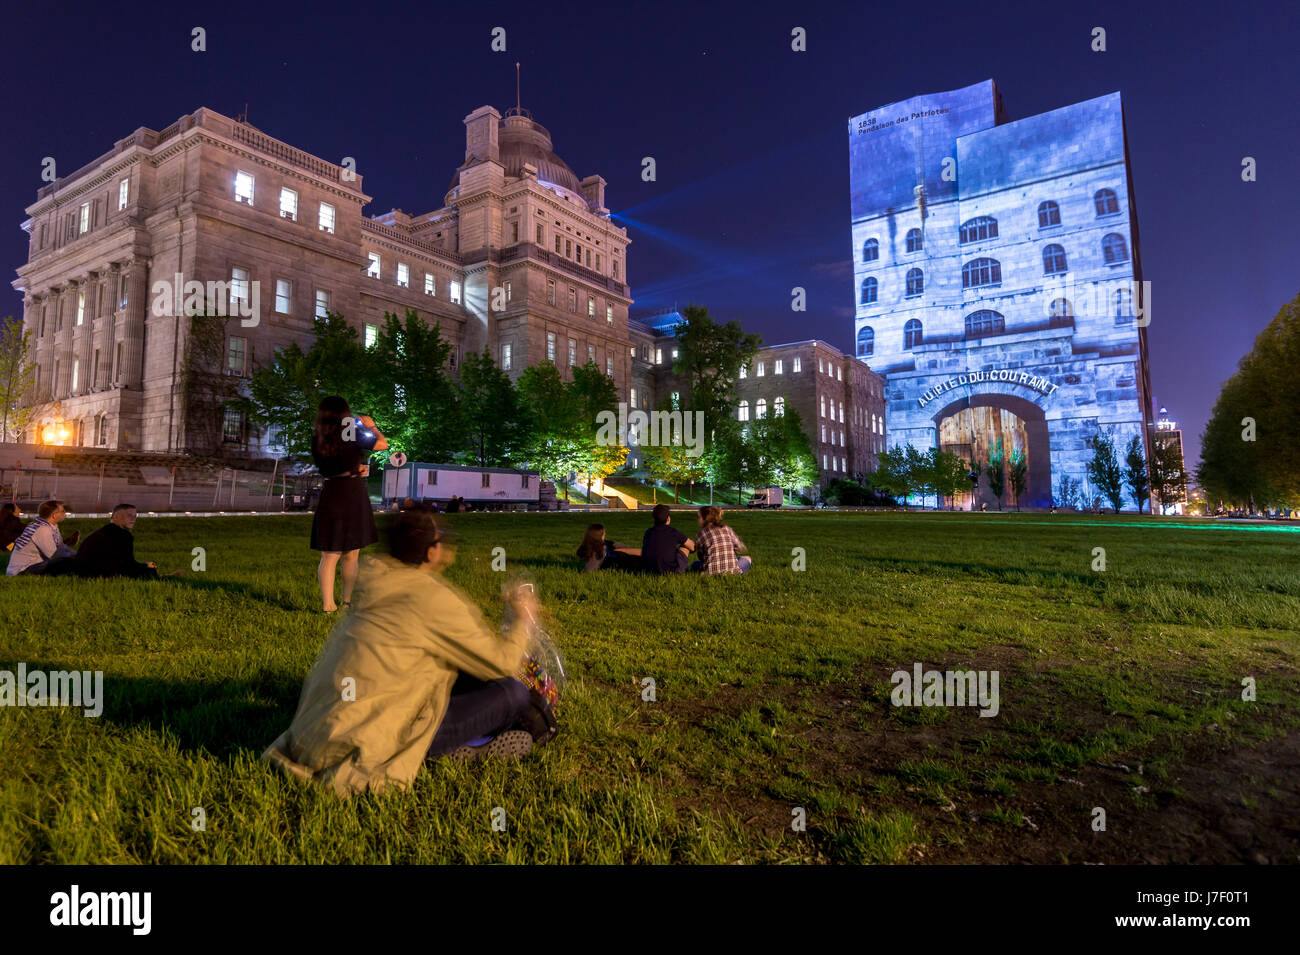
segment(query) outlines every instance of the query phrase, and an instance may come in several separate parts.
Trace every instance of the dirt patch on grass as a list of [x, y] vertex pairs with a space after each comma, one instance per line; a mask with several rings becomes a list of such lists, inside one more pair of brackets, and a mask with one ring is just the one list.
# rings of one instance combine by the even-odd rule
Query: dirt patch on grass
[[[852, 823], [855, 811], [881, 817], [895, 811], [913, 817], [922, 840], [907, 852], [908, 861], [927, 863], [1280, 864], [1300, 862], [1300, 732], [1284, 706], [1255, 707], [1226, 727], [1169, 722], [1170, 730], [1141, 745], [1113, 747], [1096, 759], [1098, 739], [1136, 732], [1140, 718], [1108, 711], [1102, 701], [1062, 692], [1051, 678], [1054, 663], [1011, 648], [991, 648], [982, 659], [953, 661], [952, 669], [998, 669], [1002, 676], [1001, 711], [997, 719], [981, 719], [975, 708], [906, 708], [889, 705], [890, 667], [868, 666], [854, 683], [719, 687], [709, 697], [659, 703], [661, 718], [710, 732], [744, 714], [771, 727], [784, 744], [771, 754], [739, 753], [745, 784], [724, 788], [705, 771], [694, 774], [681, 807], [714, 812], [782, 841], [799, 838], [791, 830], [792, 806], [811, 802], [806, 846], [789, 848], [803, 859], [822, 859], [817, 836]], [[1178, 705], [1221, 694], [1185, 672], [1167, 681], [1170, 703]], [[664, 724], [645, 720], [646, 732], [663, 731]], [[1105, 831], [1097, 831], [1098, 809], [1104, 810]], [[946, 669], [940, 659], [925, 667]]]

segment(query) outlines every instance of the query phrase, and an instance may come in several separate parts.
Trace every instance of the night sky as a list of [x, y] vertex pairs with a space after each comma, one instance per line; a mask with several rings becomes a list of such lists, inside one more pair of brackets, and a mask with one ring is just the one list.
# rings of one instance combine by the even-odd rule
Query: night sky
[[[847, 117], [905, 98], [995, 79], [1013, 120], [1117, 90], [1124, 96], [1145, 275], [1152, 284], [1151, 366], [1155, 399], [1181, 421], [1191, 464], [1218, 388], [1279, 308], [1300, 293], [1300, 19], [1291, 4], [975, 4], [969, 3], [660, 5], [656, 4], [420, 4], [396, 14], [382, 4], [326, 3], [309, 5], [205, 3], [202, 14], [164, 5], [23, 5], [7, 10], [2, 40], [6, 148], [0, 156], [0, 198], [9, 221], [0, 249], [9, 276], [27, 258], [23, 208], [35, 200], [43, 157], [54, 156], [63, 175], [94, 159], [140, 125], [159, 130], [202, 105], [234, 117], [248, 103], [250, 123], [275, 137], [332, 161], [355, 155], [373, 215], [397, 207], [416, 214], [439, 207], [464, 148], [463, 117], [479, 105], [512, 106], [515, 60], [523, 63], [523, 103], [552, 134], [556, 151], [580, 178], [597, 172], [608, 180], [607, 204], [629, 228], [633, 318], [694, 301], [775, 343], [817, 337], [849, 351], [852, 316]], [[6, 283], [0, 313], [21, 315], [21, 299]], [[793, 286], [808, 289], [808, 312], [790, 311]], [[807, 28], [808, 52], [789, 49], [794, 26]], [[1107, 53], [1089, 49], [1094, 26], [1107, 29]], [[207, 31], [207, 53], [191, 52], [191, 28]], [[1258, 181], [1241, 181], [1242, 157], [1257, 159]], [[508, 52], [491, 52], [491, 32], [505, 27]], [[655, 157], [658, 181], [641, 181], [641, 160]]]

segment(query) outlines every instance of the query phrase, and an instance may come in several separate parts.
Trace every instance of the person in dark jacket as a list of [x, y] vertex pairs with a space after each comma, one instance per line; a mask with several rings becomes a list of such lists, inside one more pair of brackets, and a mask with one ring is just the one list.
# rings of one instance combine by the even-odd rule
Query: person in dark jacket
[[21, 519], [21, 511], [16, 503], [6, 503], [0, 507], [0, 550], [8, 550], [22, 533], [26, 525]]
[[135, 505], [123, 503], [115, 506], [109, 523], [89, 535], [79, 548], [67, 572], [79, 577], [96, 578], [126, 577], [144, 579], [157, 579], [158, 573], [155, 562], [139, 562], [135, 560], [132, 528], [138, 515]]

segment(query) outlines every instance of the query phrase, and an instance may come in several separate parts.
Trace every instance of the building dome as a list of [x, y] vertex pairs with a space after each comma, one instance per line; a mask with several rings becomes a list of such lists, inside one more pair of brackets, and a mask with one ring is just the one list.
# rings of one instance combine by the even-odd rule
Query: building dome
[[[560, 186], [581, 195], [581, 186], [578, 178], [566, 163], [553, 151], [551, 137], [546, 128], [533, 120], [526, 110], [515, 108], [508, 111], [499, 126], [499, 160], [507, 177], [521, 177], [525, 163], [536, 167], [538, 180]], [[459, 186], [460, 172], [458, 168], [449, 186], [449, 191]]]

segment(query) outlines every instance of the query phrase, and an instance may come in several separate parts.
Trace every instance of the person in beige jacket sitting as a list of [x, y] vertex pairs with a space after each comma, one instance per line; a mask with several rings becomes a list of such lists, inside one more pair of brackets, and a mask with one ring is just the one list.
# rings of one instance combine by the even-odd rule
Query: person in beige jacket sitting
[[[518, 672], [537, 607], [531, 590], [519, 587], [508, 597], [514, 622], [503, 635], [490, 630], [477, 607], [440, 575], [455, 557], [429, 510], [415, 509], [398, 514], [389, 532], [389, 554], [364, 558], [352, 612], [336, 625], [306, 679], [292, 724], [262, 756], [298, 778], [329, 784], [341, 795], [411, 784], [427, 756], [523, 755], [532, 748], [533, 735], [516, 727], [530, 708], [529, 689], [513, 675]], [[485, 735], [494, 736], [489, 744], [470, 749], [465, 744]]]

